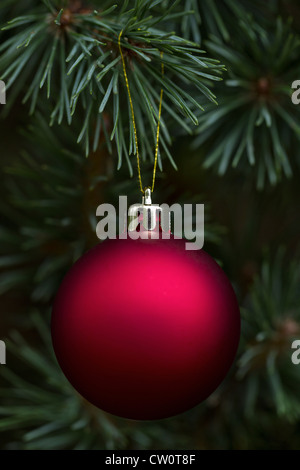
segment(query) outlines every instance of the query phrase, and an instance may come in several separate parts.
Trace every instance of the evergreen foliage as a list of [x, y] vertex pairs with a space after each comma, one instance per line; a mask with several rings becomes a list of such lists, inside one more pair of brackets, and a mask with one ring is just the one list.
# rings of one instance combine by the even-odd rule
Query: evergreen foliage
[[[300, 10], [297, 0], [271, 0], [267, 2], [252, 0], [127, 0], [116, 4], [110, 0], [1, 0], [0, 12], [0, 77], [7, 85], [7, 104], [1, 105], [0, 138], [1, 147], [0, 228], [0, 294], [1, 298], [0, 339], [7, 343], [7, 366], [0, 366], [0, 448], [10, 449], [299, 449], [300, 388], [300, 366], [291, 362], [293, 339], [300, 339], [299, 200], [300, 141], [299, 107], [291, 103], [291, 83], [299, 78]], [[221, 263], [236, 290], [242, 313], [242, 335], [237, 360], [227, 378], [214, 394], [193, 410], [171, 419], [147, 423], [122, 420], [98, 410], [78, 395], [63, 376], [53, 354], [49, 327], [52, 301], [63, 276], [79, 256], [98, 242], [95, 232], [97, 206], [105, 201], [118, 205], [118, 195], [128, 194], [130, 204], [141, 200], [137, 181], [134, 133], [118, 46], [118, 39], [121, 29], [123, 50], [136, 119], [144, 180], [151, 181], [155, 146], [160, 87], [164, 89], [157, 181], [153, 198], [154, 203], [205, 203], [205, 249]], [[161, 59], [165, 68], [165, 76], [161, 76]]]

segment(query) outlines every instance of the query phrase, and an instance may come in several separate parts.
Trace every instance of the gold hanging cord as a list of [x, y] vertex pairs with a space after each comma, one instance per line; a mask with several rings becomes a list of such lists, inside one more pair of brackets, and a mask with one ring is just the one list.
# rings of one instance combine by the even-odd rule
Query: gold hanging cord
[[[132, 99], [129, 84], [126, 68], [124, 57], [122, 50], [121, 43], [121, 39], [123, 32], [121, 29], [118, 40], [119, 49], [122, 62], [125, 81], [126, 86], [128, 94], [131, 112], [134, 134], [136, 150], [137, 159], [138, 177], [139, 181], [140, 189], [143, 195], [145, 193], [145, 189], [143, 189], [141, 173], [140, 162], [137, 133], [135, 118]], [[158, 155], [159, 141], [160, 126], [162, 105], [163, 93], [163, 88], [160, 92], [160, 97], [158, 119], [156, 137], [155, 159], [154, 162], [153, 175], [151, 191], [152, 193], [154, 189], [156, 172]], [[162, 78], [164, 75], [164, 65], [161, 59], [161, 68]], [[161, 52], [160, 55], [162, 60], [163, 56], [163, 52]]]

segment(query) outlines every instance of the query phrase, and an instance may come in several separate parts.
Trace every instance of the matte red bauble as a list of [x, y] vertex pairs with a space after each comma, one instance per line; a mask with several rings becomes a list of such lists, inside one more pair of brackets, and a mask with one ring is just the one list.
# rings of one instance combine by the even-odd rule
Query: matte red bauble
[[238, 347], [240, 332], [240, 314], [235, 294], [226, 276], [216, 262], [205, 251], [185, 251], [185, 241], [180, 239], [162, 240], [129, 240], [108, 240], [96, 246], [79, 259], [65, 277], [55, 300], [52, 319], [52, 336], [54, 349], [59, 363], [65, 375], [77, 391], [90, 402], [107, 412], [130, 419], [151, 420], [169, 417], [190, 409], [208, 397], [224, 379], [234, 359]]

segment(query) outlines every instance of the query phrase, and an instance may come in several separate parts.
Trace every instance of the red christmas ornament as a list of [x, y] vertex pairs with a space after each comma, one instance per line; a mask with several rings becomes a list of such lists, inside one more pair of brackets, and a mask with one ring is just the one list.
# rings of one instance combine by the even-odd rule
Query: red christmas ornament
[[240, 332], [240, 316], [238, 304], [232, 286], [218, 264], [203, 250], [185, 251], [185, 240], [173, 238], [169, 240], [158, 239], [111, 239], [99, 244], [79, 259], [65, 277], [55, 300], [52, 319], [52, 336], [54, 349], [59, 363], [65, 375], [77, 391], [90, 402], [105, 411], [128, 419], [149, 420], [171, 417], [192, 408], [208, 397], [219, 385], [225, 377], [234, 359], [238, 347]]

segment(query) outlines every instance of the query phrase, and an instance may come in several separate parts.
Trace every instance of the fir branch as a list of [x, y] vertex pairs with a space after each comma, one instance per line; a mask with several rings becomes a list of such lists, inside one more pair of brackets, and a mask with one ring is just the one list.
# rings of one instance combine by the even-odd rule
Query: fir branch
[[288, 156], [288, 149], [292, 149], [296, 159], [300, 157], [298, 150], [300, 137], [299, 110], [292, 104], [288, 88], [297, 74], [296, 58], [300, 49], [300, 42], [298, 37], [290, 33], [289, 25], [278, 20], [272, 32], [268, 32], [254, 24], [241, 24], [238, 41], [233, 37], [230, 45], [226, 45], [220, 40], [216, 38], [206, 43], [208, 48], [226, 62], [228, 70], [228, 77], [222, 86], [222, 91], [215, 85], [216, 94], [222, 94], [218, 110], [209, 105], [199, 117], [198, 137], [194, 140], [194, 148], [207, 143], [209, 148], [207, 157], [204, 162], [205, 167], [215, 166], [221, 176], [230, 169], [238, 166], [247, 171], [250, 167], [256, 174], [258, 188], [264, 188], [266, 177], [273, 186], [284, 177], [292, 177], [292, 165]]
[[[250, 417], [254, 414], [256, 406], [264, 400], [263, 396], [267, 398], [268, 406], [272, 405], [280, 416], [293, 421], [299, 419], [300, 413], [300, 401], [298, 391], [300, 384], [298, 367], [291, 362], [292, 351], [291, 346], [294, 339], [298, 339], [300, 334], [300, 316], [299, 312], [300, 292], [300, 275], [299, 262], [296, 260], [288, 262], [283, 249], [279, 249], [273, 261], [265, 259], [262, 266], [260, 275], [255, 278], [244, 311], [244, 323], [243, 330], [244, 351], [239, 360], [237, 377], [243, 381], [248, 391], [245, 395], [246, 404], [245, 408], [246, 412]], [[251, 385], [255, 379], [255, 387]]]
[[[84, 125], [78, 140], [85, 142], [85, 153], [89, 154], [91, 128], [97, 117], [97, 112], [101, 114], [106, 111], [112, 116], [114, 131], [112, 135], [120, 161], [122, 149], [126, 146], [129, 155], [134, 152], [127, 129], [119, 133], [118, 119], [127, 122], [127, 100], [117, 44], [120, 30], [124, 30], [122, 42], [130, 84], [133, 82], [137, 69], [141, 69], [150, 89], [157, 90], [164, 86], [166, 105], [172, 104], [172, 111], [166, 106], [165, 127], [173, 122], [175, 113], [177, 123], [181, 123], [180, 115], [187, 116], [194, 124], [198, 123], [194, 111], [199, 106], [192, 96], [192, 88], [195, 87], [209, 99], [215, 102], [215, 96], [207, 86], [213, 80], [219, 80], [223, 67], [215, 60], [207, 59], [201, 49], [195, 44], [170, 32], [156, 28], [160, 25], [175, 21], [181, 16], [176, 13], [178, 1], [173, 2], [169, 8], [158, 9], [162, 2], [142, 1], [128, 2], [128, 9], [123, 9], [121, 17], [115, 14], [115, 5], [105, 1], [100, 11], [81, 7], [76, 3], [63, 8], [57, 3], [48, 1], [48, 8], [42, 6], [27, 14], [11, 20], [2, 30], [16, 29], [16, 34], [8, 39], [1, 45], [0, 68], [2, 79], [7, 79], [7, 90], [11, 88], [16, 80], [18, 84], [18, 93], [24, 93], [24, 101], [31, 100], [30, 112], [34, 113], [39, 94], [37, 87], [47, 87], [47, 97], [52, 104], [51, 122], [61, 123], [66, 117], [70, 125], [76, 113], [84, 114]], [[154, 145], [148, 142], [156, 132], [157, 120], [148, 110], [148, 106], [141, 105], [138, 111], [142, 119], [146, 120], [147, 135], [139, 133], [143, 159]], [[163, 81], [160, 73], [160, 52], [164, 52], [165, 77]], [[31, 83], [25, 87], [20, 85], [22, 72], [32, 78]], [[119, 111], [113, 115], [114, 106], [112, 96], [119, 94]], [[139, 102], [140, 94], [133, 86], [133, 97], [134, 105]], [[110, 134], [106, 142], [110, 149]], [[38, 64], [36, 68], [32, 68], [34, 61]]]

